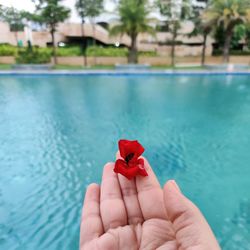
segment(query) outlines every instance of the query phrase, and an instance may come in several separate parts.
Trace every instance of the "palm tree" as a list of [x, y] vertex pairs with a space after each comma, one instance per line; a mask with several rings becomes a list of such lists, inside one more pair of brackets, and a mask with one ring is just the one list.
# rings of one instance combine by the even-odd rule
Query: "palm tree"
[[225, 38], [223, 52], [223, 62], [229, 62], [229, 55], [230, 45], [233, 33], [234, 27], [239, 24], [243, 23], [247, 23], [250, 19], [250, 13], [249, 15], [250, 7], [250, 0], [212, 0], [204, 14], [205, 21], [211, 23], [211, 27], [216, 25], [217, 26], [223, 25], [223, 27], [225, 34]]
[[110, 29], [110, 35], [115, 36], [119, 34], [123, 35], [126, 34], [130, 37], [131, 41], [131, 45], [129, 46], [128, 63], [138, 63], [138, 58], [137, 43], [138, 35], [141, 33], [149, 33], [153, 35], [155, 33], [153, 28], [149, 24], [153, 20], [148, 18], [150, 12], [147, 0], [120, 0], [118, 7], [119, 17], [120, 15], [119, 23]]

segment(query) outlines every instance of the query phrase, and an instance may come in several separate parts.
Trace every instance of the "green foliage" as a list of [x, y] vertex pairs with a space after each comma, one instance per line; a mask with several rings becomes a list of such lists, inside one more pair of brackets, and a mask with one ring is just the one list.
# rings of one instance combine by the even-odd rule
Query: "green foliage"
[[[87, 56], [91, 56], [106, 57], [126, 57], [128, 54], [128, 50], [126, 47], [122, 48], [108, 47], [102, 47], [92, 46], [87, 48]], [[154, 51], [139, 51], [139, 55], [142, 56], [148, 57], [152, 56], [156, 56], [158, 54]]]
[[0, 44], [0, 56], [15, 56], [17, 52], [17, 48], [8, 44]]
[[0, 20], [8, 23], [10, 27], [11, 31], [23, 31], [24, 27], [24, 11], [20, 11], [16, 9], [13, 7], [8, 7], [0, 5]]
[[0, 64], [0, 70], [11, 70], [11, 64]]
[[191, 1], [189, 0], [176, 1], [174, 0], [157, 0], [156, 3], [156, 5], [159, 9], [161, 14], [166, 17], [168, 18], [168, 22], [185, 20], [186, 19], [190, 17], [192, 13]]
[[200, 9], [194, 8], [193, 7], [192, 14], [190, 20], [193, 22], [194, 26], [193, 30], [187, 35], [190, 37], [194, 37], [199, 35], [208, 36], [209, 34], [212, 30], [211, 24], [210, 23], [205, 21], [203, 17], [204, 11], [206, 11], [206, 9], [202, 11]]
[[126, 57], [128, 53], [128, 49], [127, 48], [123, 48], [105, 47], [92, 46], [88, 47], [86, 52], [87, 56], [98, 56], [103, 57], [101, 56], [112, 57]]
[[119, 20], [119, 24], [115, 26], [113, 26], [110, 30], [110, 34], [114, 36], [118, 35], [119, 34], [126, 34], [131, 37], [137, 36], [140, 33], [146, 32], [151, 34], [155, 34], [154, 30], [149, 24], [151, 20], [147, 17], [150, 13], [150, 8], [149, 8], [147, 0], [136, 1], [134, 0], [121, 0], [119, 3], [118, 10], [120, 18]]
[[39, 64], [50, 63], [51, 57], [51, 52], [49, 51], [42, 51], [36, 48], [31, 49], [33, 50], [27, 49], [20, 49], [16, 57], [16, 62], [19, 64]]
[[250, 2], [249, 0], [211, 0], [205, 13], [204, 18], [213, 25], [218, 25], [222, 24], [225, 31], [231, 30], [237, 25], [241, 23], [245, 23], [249, 21]]
[[94, 18], [100, 15], [103, 10], [103, 0], [77, 0], [75, 5], [78, 15], [80, 16], [83, 21], [85, 17], [87, 17]]
[[[204, 18], [207, 23], [210, 23], [210, 26], [216, 28], [215, 36], [216, 40], [220, 42], [224, 40], [224, 49], [223, 58], [224, 62], [229, 62], [229, 51], [232, 44], [232, 38], [235, 32], [235, 27], [240, 24], [245, 24], [250, 22], [250, 0], [210, 0], [208, 7], [204, 14]], [[240, 40], [236, 36], [236, 40]]]
[[50, 31], [52, 39], [54, 63], [56, 64], [57, 62], [56, 52], [55, 39], [54, 33], [56, 32], [57, 27], [58, 23], [65, 21], [70, 15], [70, 9], [62, 5], [62, 0], [34, 0], [32, 1], [36, 3], [36, 13], [30, 16], [32, 20], [41, 24], [45, 24]]
[[163, 15], [166, 19], [166, 24], [169, 28], [169, 30], [172, 36], [171, 41], [171, 65], [174, 66], [175, 64], [175, 51], [176, 39], [178, 35], [181, 28], [181, 22], [183, 21], [191, 18], [192, 9], [191, 0], [184, 0], [180, 1], [170, 0], [156, 0], [156, 5], [158, 8], [162, 16]]
[[[248, 56], [250, 55], [250, 51], [233, 50], [232, 50], [230, 52], [231, 55], [240, 56]], [[213, 55], [215, 56], [219, 56], [223, 54], [223, 53], [222, 49], [217, 49], [213, 50]]]
[[246, 29], [245, 25], [241, 24], [240, 24], [236, 26], [235, 25], [233, 32], [233, 34], [231, 42], [231, 46], [232, 48], [236, 48], [241, 40], [246, 36]]
[[192, 5], [190, 0], [175, 1], [173, 0], [156, 0], [156, 5], [159, 9], [160, 13], [167, 18], [166, 23], [169, 27], [170, 28], [170, 32], [174, 32], [174, 28], [179, 29], [180, 27], [180, 22], [182, 21], [190, 18], [192, 14]]
[[224, 29], [222, 24], [218, 25], [217, 27], [215, 27], [213, 32], [215, 40], [217, 44], [218, 49], [219, 48], [223, 48], [225, 41], [225, 36]]
[[42, 1], [37, 1], [37, 10], [36, 14], [33, 15], [33, 20], [42, 23], [46, 24], [51, 31], [55, 31], [56, 29], [57, 24], [64, 21], [69, 17], [70, 13], [70, 9], [66, 8], [65, 6], [61, 5], [62, 1], [63, 0], [40, 0]]
[[[6, 44], [2, 44], [1, 46], [0, 44], [0, 56], [16, 56], [18, 57], [18, 61], [22, 61], [21, 57], [24, 57], [24, 60], [26, 64], [30, 59], [32, 63], [32, 56], [37, 57], [35, 56], [40, 56], [43, 58], [47, 58], [48, 56], [52, 56], [52, 48], [43, 48], [33, 47], [33, 53], [29, 53], [27, 49], [28, 48], [19, 49], [19, 51], [17, 47]], [[126, 47], [122, 48], [110, 47], [105, 47], [92, 46], [88, 47], [86, 52], [87, 56], [108, 57], [126, 57], [128, 54], [128, 50]], [[56, 52], [58, 57], [59, 56], [65, 57], [76, 56], [80, 56], [82, 55], [82, 51], [80, 47], [78, 46], [71, 46], [73, 47], [58, 48]], [[158, 54], [154, 51], [140, 51], [139, 54], [141, 56], [155, 56]], [[37, 61], [37, 58], [35, 58], [35, 61]], [[17, 56], [17, 54], [18, 50], [19, 52]]]
[[119, 24], [116, 25], [110, 28], [110, 36], [114, 36], [126, 34], [131, 38], [131, 44], [129, 48], [128, 59], [128, 63], [138, 63], [138, 56], [136, 44], [137, 38], [139, 33], [148, 33], [154, 35], [155, 33], [155, 29], [148, 24], [153, 21], [148, 18], [150, 12], [150, 8], [147, 0], [120, 0], [118, 5], [119, 19]]
[[[80, 56], [82, 55], [81, 48], [78, 46], [71, 46], [73, 47], [57, 48], [56, 53], [57, 56], [67, 57], [72, 56]], [[35, 48], [41, 53], [43, 53], [48, 54], [52, 56], [53, 55], [53, 51], [52, 48], [48, 47], [50, 48]]]
[[157, 52], [155, 51], [139, 51], [139, 56], [146, 57], [153, 57], [157, 56]]
[[248, 49], [250, 50], [250, 28], [246, 30], [246, 44]]
[[[235, 26], [232, 32], [233, 32], [232, 38], [230, 44], [230, 48], [232, 49], [236, 49], [238, 46], [240, 40], [245, 38], [246, 36], [246, 32], [247, 32], [246, 28], [244, 24], [240, 24]], [[221, 24], [215, 29], [214, 33], [214, 37], [218, 45], [217, 47], [220, 49], [222, 49], [225, 42], [225, 35], [223, 25]]]
[[56, 52], [57, 54], [57, 56], [80, 56], [82, 55], [82, 51], [80, 47], [78, 46], [73, 46], [75, 47], [58, 48]]

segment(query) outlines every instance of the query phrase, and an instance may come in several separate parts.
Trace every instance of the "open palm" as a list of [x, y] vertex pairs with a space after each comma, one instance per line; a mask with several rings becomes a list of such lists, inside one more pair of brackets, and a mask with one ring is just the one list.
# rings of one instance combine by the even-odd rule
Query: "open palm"
[[145, 177], [138, 176], [133, 180], [128, 180], [124, 177], [113, 172], [114, 164], [110, 163], [105, 165], [103, 173], [101, 188], [96, 184], [92, 184], [88, 187], [85, 198], [82, 216], [80, 240], [80, 250], [99, 250], [126, 249], [130, 250], [137, 249], [144, 249], [148, 250], [159, 249], [169, 250], [184, 249], [202, 249], [215, 250], [220, 249], [214, 236], [209, 226], [197, 207], [182, 194], [174, 181], [168, 181], [163, 190], [159, 183], [146, 159], [145, 159], [145, 167], [149, 176]]

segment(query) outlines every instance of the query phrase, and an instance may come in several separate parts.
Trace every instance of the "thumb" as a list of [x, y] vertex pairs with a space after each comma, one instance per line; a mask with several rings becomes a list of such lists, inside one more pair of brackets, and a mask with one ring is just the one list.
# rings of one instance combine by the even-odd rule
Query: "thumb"
[[178, 244], [185, 249], [187, 248], [196, 246], [198, 250], [199, 249], [211, 249], [216, 250], [220, 248], [214, 235], [211, 229], [206, 220], [198, 208], [187, 198], [181, 193], [180, 189], [174, 180], [170, 180], [165, 184], [164, 189], [164, 201], [166, 208], [167, 214], [169, 219], [173, 224], [174, 229], [176, 234], [176, 239]]

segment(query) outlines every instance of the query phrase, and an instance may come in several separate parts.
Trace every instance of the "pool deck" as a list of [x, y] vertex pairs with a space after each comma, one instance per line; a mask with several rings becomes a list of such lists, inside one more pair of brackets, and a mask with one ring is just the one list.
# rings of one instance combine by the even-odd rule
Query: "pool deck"
[[17, 76], [30, 75], [86, 75], [250, 75], [250, 69], [248, 70], [237, 70], [232, 71], [220, 70], [0, 70], [0, 76], [8, 76], [13, 75]]

